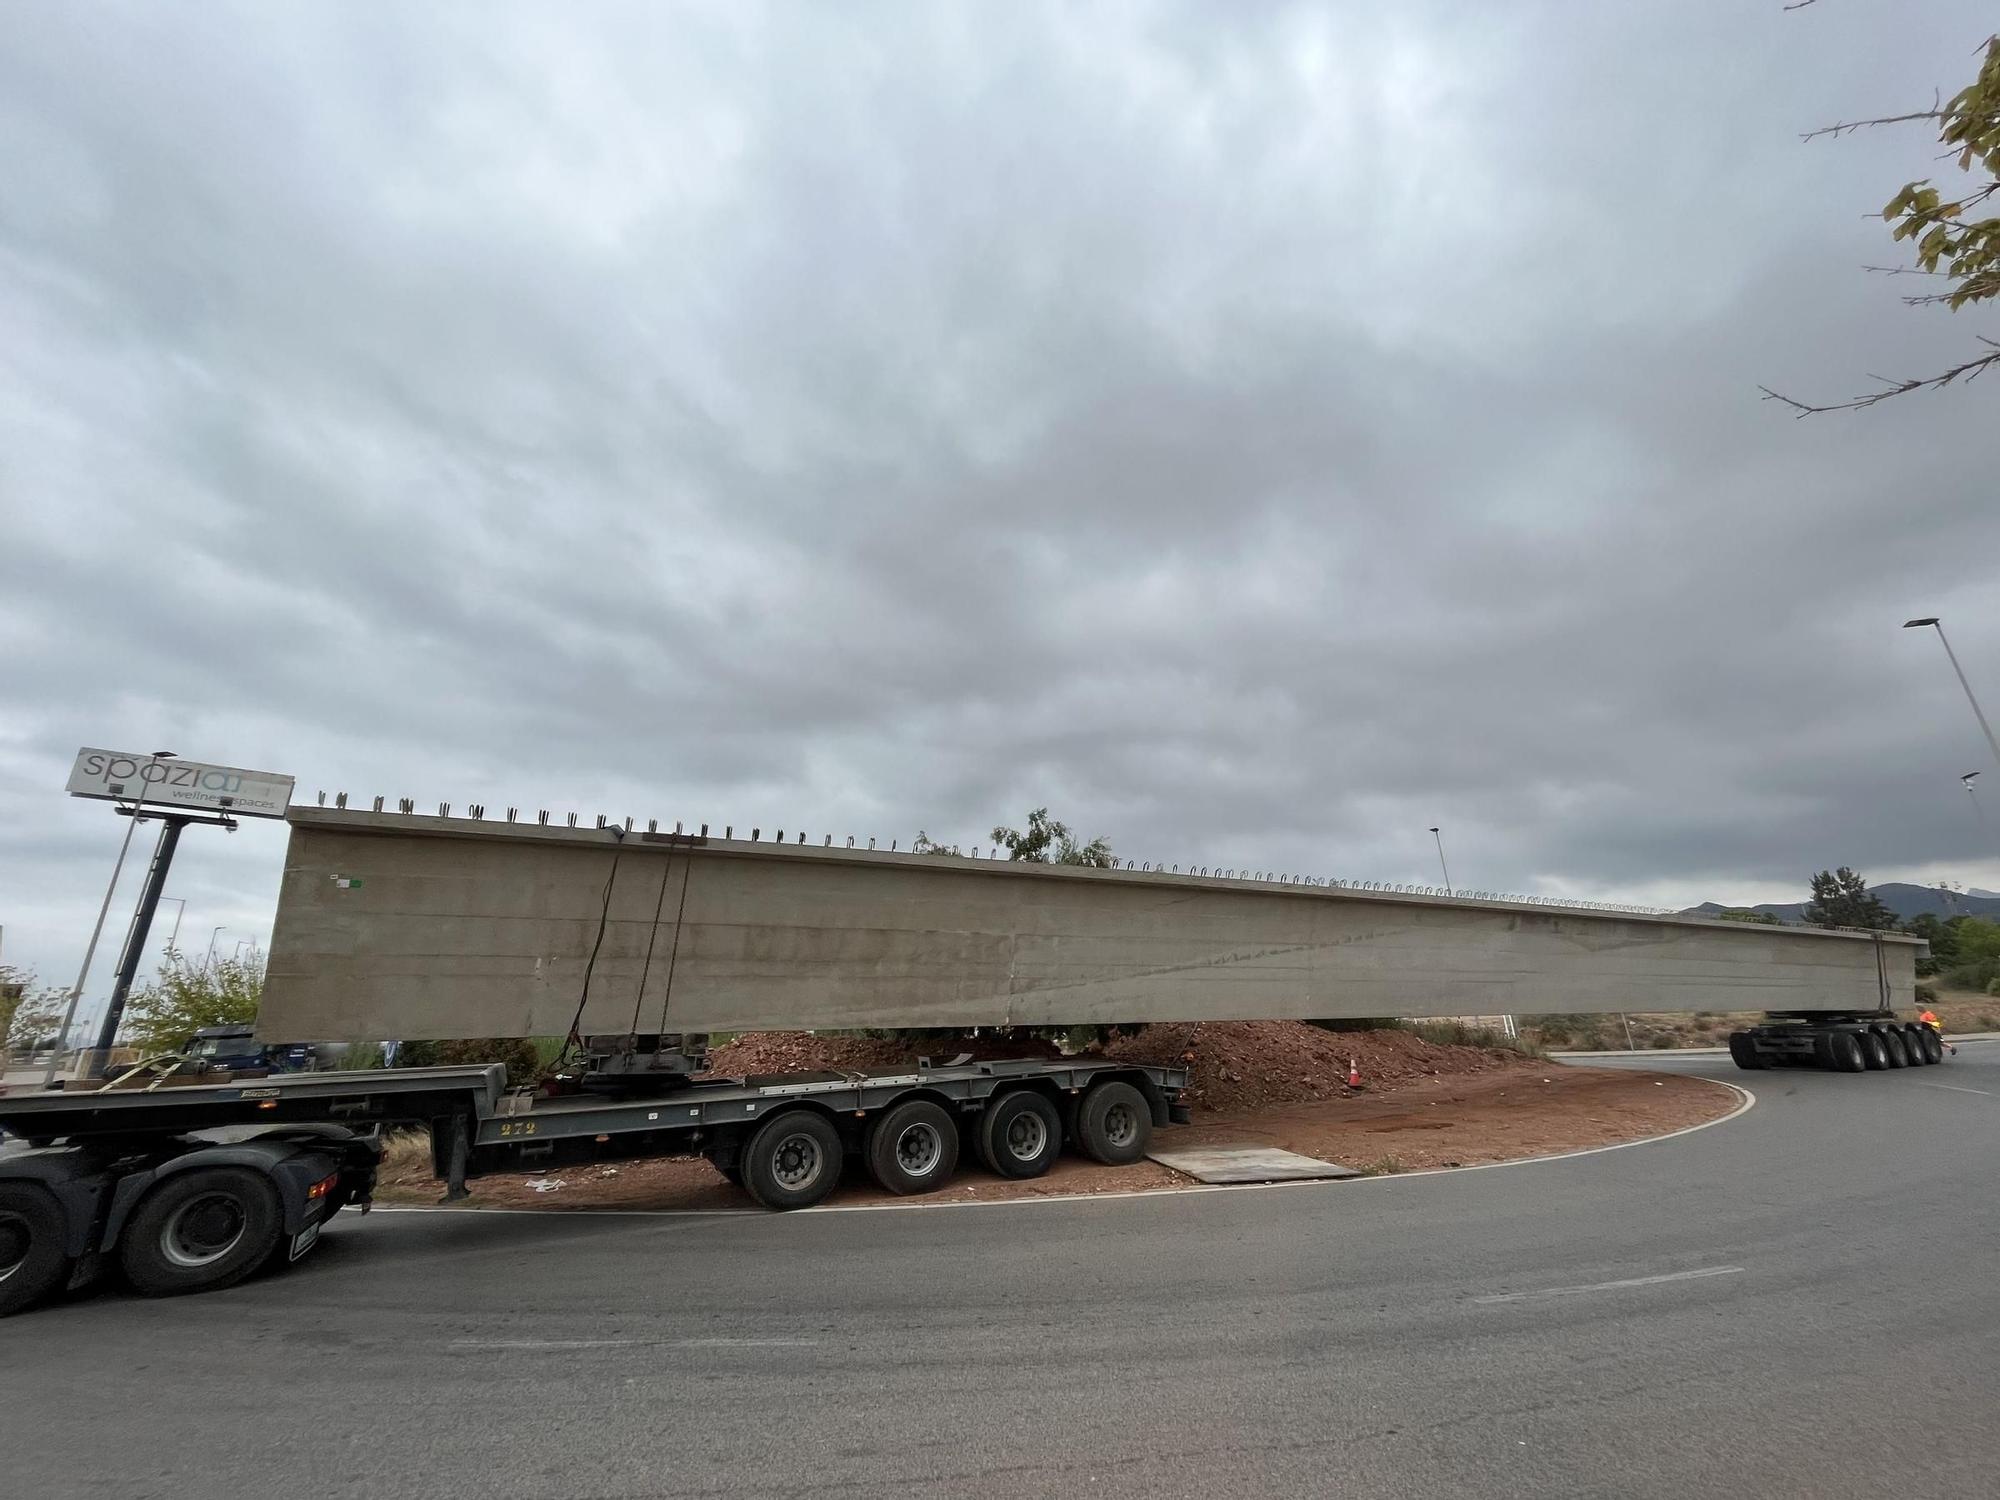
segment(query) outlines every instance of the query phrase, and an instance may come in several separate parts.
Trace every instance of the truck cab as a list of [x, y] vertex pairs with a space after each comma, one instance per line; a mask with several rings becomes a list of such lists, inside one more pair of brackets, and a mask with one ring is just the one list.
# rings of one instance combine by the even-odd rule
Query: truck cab
[[255, 1040], [253, 1026], [242, 1023], [201, 1028], [180, 1049], [187, 1055], [202, 1060], [205, 1071], [232, 1073], [301, 1072], [313, 1070], [317, 1060], [316, 1049], [311, 1043], [265, 1044]]

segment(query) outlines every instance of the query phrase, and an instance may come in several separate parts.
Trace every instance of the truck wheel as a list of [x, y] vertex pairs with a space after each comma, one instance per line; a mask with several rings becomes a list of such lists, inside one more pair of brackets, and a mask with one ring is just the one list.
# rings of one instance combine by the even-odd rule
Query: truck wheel
[[[1930, 1065], [1942, 1061], [1942, 1046], [1937, 1040], [1937, 1035], [1929, 1026], [1917, 1025], [1906, 1029], [1906, 1046], [1914, 1065]], [[1935, 1045], [1936, 1055], [1931, 1051]]]
[[242, 1280], [277, 1251], [283, 1225], [276, 1187], [259, 1172], [239, 1167], [198, 1168], [170, 1176], [143, 1199], [120, 1235], [120, 1261], [131, 1284], [144, 1295], [172, 1295], [223, 1288]]
[[1903, 1068], [1909, 1065], [1910, 1060], [1905, 1050], [1903, 1035], [1898, 1031], [1886, 1029], [1877, 1033], [1886, 1051], [1889, 1067], [1893, 1069]]
[[1855, 1073], [1863, 1072], [1867, 1064], [1860, 1040], [1851, 1032], [1838, 1032], [1833, 1035], [1831, 1049], [1834, 1067], [1840, 1071]]
[[1060, 1150], [1062, 1135], [1061, 1117], [1054, 1105], [1044, 1096], [1028, 1088], [1006, 1093], [990, 1103], [979, 1120], [976, 1139], [981, 1160], [998, 1176], [1023, 1179], [1041, 1175], [1049, 1169]]
[[1933, 1065], [1941, 1064], [1944, 1058], [1944, 1045], [1940, 1033], [1927, 1025], [1918, 1027], [1916, 1034], [1921, 1044], [1925, 1063]]
[[769, 1210], [786, 1211], [810, 1206], [824, 1199], [838, 1183], [844, 1154], [839, 1134], [829, 1119], [811, 1110], [793, 1110], [771, 1117], [752, 1137], [743, 1152], [740, 1168], [743, 1185], [754, 1199]]
[[1730, 1054], [1736, 1065], [1743, 1070], [1760, 1070], [1765, 1068], [1766, 1064], [1756, 1051], [1749, 1033], [1739, 1031], [1730, 1035], [1728, 1046]]
[[0, 1183], [0, 1317], [20, 1311], [59, 1289], [68, 1277], [72, 1264], [64, 1248], [64, 1216], [55, 1198], [43, 1188], [28, 1182]]
[[1890, 1065], [1887, 1051], [1879, 1033], [1870, 1030], [1859, 1033], [1858, 1038], [1863, 1054], [1865, 1067], [1870, 1070], [1886, 1070]]
[[1078, 1111], [1076, 1127], [1077, 1143], [1087, 1157], [1106, 1165], [1127, 1165], [1143, 1158], [1150, 1140], [1151, 1111], [1142, 1094], [1130, 1084], [1113, 1080], [1096, 1084], [1086, 1094]]
[[888, 1191], [902, 1195], [932, 1191], [948, 1182], [956, 1168], [959, 1151], [958, 1129], [949, 1113], [941, 1106], [928, 1100], [914, 1099], [896, 1106], [878, 1118], [870, 1128], [866, 1151], [867, 1165], [876, 1182]]

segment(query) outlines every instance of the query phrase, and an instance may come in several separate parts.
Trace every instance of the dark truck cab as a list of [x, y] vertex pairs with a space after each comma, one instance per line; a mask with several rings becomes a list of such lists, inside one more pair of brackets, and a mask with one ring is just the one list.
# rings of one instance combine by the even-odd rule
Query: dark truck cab
[[204, 1071], [237, 1074], [310, 1071], [317, 1063], [317, 1049], [310, 1043], [263, 1043], [256, 1040], [251, 1024], [238, 1023], [201, 1028], [180, 1048], [183, 1055], [199, 1060]]

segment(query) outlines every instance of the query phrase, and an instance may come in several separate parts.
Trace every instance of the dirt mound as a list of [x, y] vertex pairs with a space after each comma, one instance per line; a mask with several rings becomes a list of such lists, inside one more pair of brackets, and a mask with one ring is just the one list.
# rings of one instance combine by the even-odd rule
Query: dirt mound
[[976, 1060], [1058, 1057], [1059, 1049], [1050, 1041], [989, 1030], [973, 1035], [903, 1038], [787, 1031], [743, 1033], [710, 1053], [710, 1071], [727, 1075], [753, 1075], [795, 1070], [880, 1068], [913, 1065], [920, 1056], [940, 1063], [967, 1052]]
[[1118, 1060], [1190, 1068], [1190, 1100], [1200, 1110], [1224, 1112], [1347, 1096], [1349, 1059], [1356, 1060], [1366, 1089], [1390, 1088], [1419, 1079], [1529, 1068], [1532, 1060], [1509, 1050], [1429, 1043], [1410, 1031], [1394, 1029], [1333, 1033], [1300, 1021], [1160, 1023], [1103, 1045], [1102, 1055]]

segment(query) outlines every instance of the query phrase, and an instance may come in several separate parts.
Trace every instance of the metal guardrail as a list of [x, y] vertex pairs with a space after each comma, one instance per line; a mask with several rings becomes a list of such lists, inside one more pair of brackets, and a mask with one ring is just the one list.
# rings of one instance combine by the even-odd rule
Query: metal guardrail
[[[1658, 917], [1676, 915], [1673, 909], [1631, 904], [1399, 883], [1293, 873], [1113, 858], [1108, 868], [1148, 873], [1165, 873], [1224, 882], [1285, 885], [1373, 893], [1414, 895], [1506, 905], [1531, 905], [1555, 909]], [[885, 851], [879, 848], [876, 838], [867, 838], [864, 849], [879, 852], [924, 852], [947, 858], [989, 860], [1001, 858], [998, 846], [983, 854], [976, 844], [967, 855], [955, 849], [901, 850], [893, 838]], [[619, 820], [598, 813], [593, 826], [634, 831], [636, 821], [629, 817]], [[482, 803], [467, 803], [460, 816], [483, 822], [489, 809]], [[414, 799], [396, 798], [393, 811], [416, 817]], [[507, 807], [501, 822], [528, 822], [518, 807]], [[349, 793], [337, 792], [330, 803], [339, 810], [349, 808]], [[538, 809], [532, 822], [547, 827], [553, 815], [546, 809]], [[558, 826], [579, 827], [579, 814], [562, 814]], [[437, 818], [451, 818], [454, 803], [437, 803]], [[373, 797], [371, 811], [384, 813], [387, 797]], [[750, 829], [749, 841], [763, 842], [762, 826]], [[646, 833], [661, 833], [657, 818], [645, 823]], [[840, 848], [858, 849], [856, 837], [848, 834]], [[835, 848], [835, 835], [824, 834], [821, 847]], [[785, 830], [778, 829], [771, 842], [788, 843]], [[318, 806], [329, 806], [327, 792], [317, 793]], [[676, 820], [672, 833], [685, 833], [685, 823]], [[808, 834], [796, 832], [796, 843], [808, 844]], [[727, 840], [735, 837], [733, 824], [722, 833]], [[708, 837], [710, 825], [700, 824], [700, 835]]]

